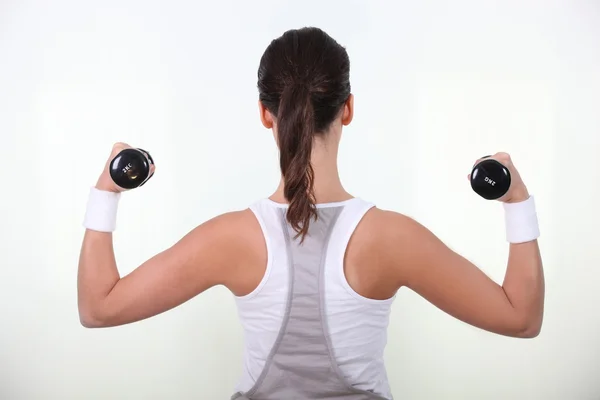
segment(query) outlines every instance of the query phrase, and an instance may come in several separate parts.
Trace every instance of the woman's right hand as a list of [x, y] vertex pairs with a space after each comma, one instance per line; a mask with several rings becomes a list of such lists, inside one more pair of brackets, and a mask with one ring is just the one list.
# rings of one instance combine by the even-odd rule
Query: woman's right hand
[[[509, 154], [504, 152], [499, 152], [494, 155], [478, 159], [473, 166], [474, 167], [481, 162], [488, 159], [493, 159], [504, 165], [509, 170], [511, 177], [511, 183], [508, 191], [501, 197], [496, 200], [506, 203], [515, 203], [524, 201], [529, 198], [529, 193], [519, 173], [513, 163]], [[468, 178], [470, 182], [471, 176], [469, 173]]]

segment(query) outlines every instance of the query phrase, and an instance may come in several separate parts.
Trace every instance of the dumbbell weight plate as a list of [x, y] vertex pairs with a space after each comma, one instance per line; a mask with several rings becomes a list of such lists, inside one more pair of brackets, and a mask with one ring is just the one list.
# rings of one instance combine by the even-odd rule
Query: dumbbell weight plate
[[110, 175], [115, 184], [124, 189], [133, 189], [138, 187], [145, 183], [149, 179], [150, 167], [153, 163], [148, 153], [142, 150], [130, 148], [122, 151], [111, 161], [109, 168]]
[[471, 173], [471, 187], [476, 193], [485, 199], [490, 200], [495, 200], [501, 197], [508, 192], [511, 182], [511, 176], [509, 171], [504, 165], [497, 161], [492, 159], [487, 160], [483, 160], [474, 167]]

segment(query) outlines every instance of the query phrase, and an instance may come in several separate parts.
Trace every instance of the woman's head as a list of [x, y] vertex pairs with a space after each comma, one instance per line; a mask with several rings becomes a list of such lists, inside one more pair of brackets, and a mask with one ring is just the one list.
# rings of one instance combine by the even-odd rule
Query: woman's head
[[280, 37], [272, 41], [265, 51], [261, 59], [258, 74], [259, 101], [264, 112], [268, 112], [273, 120], [262, 120], [266, 127], [274, 127], [280, 152], [280, 166], [284, 183], [284, 194], [289, 203], [287, 219], [298, 234], [304, 238], [311, 219], [317, 216], [313, 189], [314, 173], [311, 163], [311, 157], [314, 140], [319, 136], [327, 135], [331, 124], [341, 117], [341, 111], [351, 99], [351, 88], [349, 80], [350, 61], [346, 50], [327, 34], [318, 28], [305, 28], [286, 32]]

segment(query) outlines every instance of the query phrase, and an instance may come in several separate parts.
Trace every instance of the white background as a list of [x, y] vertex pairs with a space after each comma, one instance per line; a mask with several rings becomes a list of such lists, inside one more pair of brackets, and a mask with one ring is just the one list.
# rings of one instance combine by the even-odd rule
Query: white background
[[352, 61], [351, 80], [356, 98], [356, 120], [345, 130], [340, 157], [342, 179], [350, 193], [418, 219], [497, 281], [502, 282], [507, 254], [501, 205], [480, 199], [471, 190], [465, 177], [476, 158], [499, 151], [510, 152], [537, 202], [547, 285], [545, 321], [541, 335], [533, 340], [510, 339], [477, 330], [444, 314], [413, 293], [402, 289], [393, 308], [386, 361], [396, 399], [549, 399], [582, 400], [600, 399], [600, 247], [598, 199], [600, 192], [600, 3], [596, 1], [273, 1], [46, 1], [0, 0], [0, 134], [1, 218], [0, 265], [0, 400], [58, 399], [228, 399], [241, 369], [242, 338], [232, 297], [224, 288], [215, 288], [172, 311], [140, 323], [112, 329], [86, 330], [79, 325], [76, 303], [76, 269], [83, 230], [81, 223], [89, 187], [93, 185], [115, 140], [150, 150], [158, 165], [156, 176], [143, 188], [125, 194], [121, 202], [115, 244], [120, 273], [127, 273], [207, 219], [232, 209], [241, 209], [274, 191], [278, 182], [277, 151], [270, 132], [260, 126], [257, 110], [256, 73], [260, 56], [270, 41], [288, 29], [311, 25], [323, 28], [348, 49]]

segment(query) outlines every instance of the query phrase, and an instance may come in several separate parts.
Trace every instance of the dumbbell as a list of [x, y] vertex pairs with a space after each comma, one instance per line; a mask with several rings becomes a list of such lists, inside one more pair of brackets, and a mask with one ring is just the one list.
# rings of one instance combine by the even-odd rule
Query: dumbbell
[[[472, 169], [470, 182], [472, 189], [479, 195], [485, 199], [490, 200], [495, 200], [501, 197], [508, 192], [511, 182], [511, 176], [509, 170], [501, 163], [493, 159], [488, 159], [480, 162]], [[482, 158], [488, 158], [491, 156], [486, 156]]]
[[144, 185], [152, 176], [151, 171], [151, 167], [154, 163], [153, 159], [147, 151], [139, 148], [128, 148], [117, 154], [110, 164], [109, 169], [111, 178], [115, 184], [124, 189], [133, 189]]

